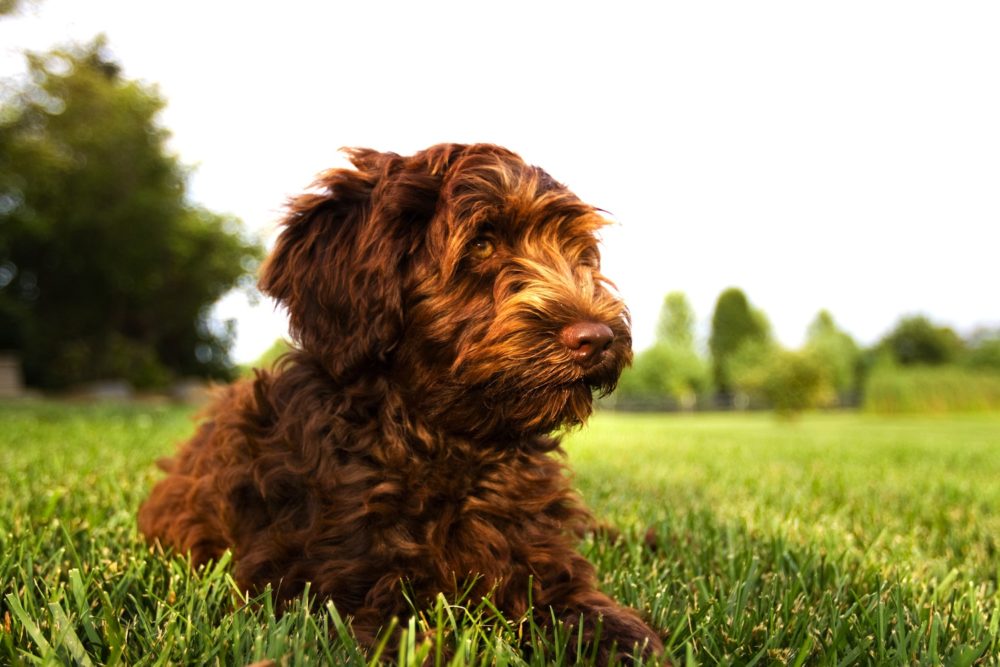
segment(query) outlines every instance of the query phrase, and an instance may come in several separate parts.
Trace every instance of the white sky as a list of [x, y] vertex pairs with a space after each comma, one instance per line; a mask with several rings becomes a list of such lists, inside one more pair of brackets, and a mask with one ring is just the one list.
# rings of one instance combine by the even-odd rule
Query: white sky
[[[157, 83], [169, 103], [161, 122], [173, 132], [172, 148], [197, 169], [190, 182], [193, 199], [215, 210], [237, 214], [253, 229], [271, 231], [285, 198], [306, 186], [317, 171], [341, 162], [340, 146], [367, 146], [406, 154], [441, 141], [501, 143], [548, 171], [586, 200], [612, 212], [619, 224], [605, 233], [604, 265], [632, 307], [636, 348], [649, 345], [662, 298], [671, 289], [687, 292], [706, 332], [716, 296], [726, 287], [738, 285], [770, 318], [782, 343], [797, 346], [819, 308], [828, 308], [841, 325], [866, 344], [878, 339], [902, 314], [922, 312], [965, 333], [980, 324], [1000, 325], [998, 262], [1000, 238], [1000, 2], [714, 2], [658, 3], [510, 2], [282, 2], [42, 0], [21, 17], [0, 19], [0, 77], [21, 72], [20, 48], [42, 49], [105, 32], [127, 76]], [[237, 360], [253, 359], [284, 331], [284, 319], [267, 301], [252, 309], [243, 296], [231, 296], [216, 309], [221, 317], [238, 317]]]

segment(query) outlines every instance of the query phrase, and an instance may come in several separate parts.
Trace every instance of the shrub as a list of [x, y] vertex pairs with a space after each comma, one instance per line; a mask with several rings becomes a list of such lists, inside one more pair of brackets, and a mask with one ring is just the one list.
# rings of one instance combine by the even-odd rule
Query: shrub
[[1000, 372], [1000, 329], [984, 329], [974, 333], [969, 339], [967, 351], [962, 362], [970, 368], [989, 369]]
[[615, 396], [625, 402], [639, 400], [644, 402], [671, 400], [682, 406], [692, 406], [698, 395], [706, 391], [709, 385], [709, 371], [706, 363], [692, 350], [683, 349], [664, 343], [659, 343], [637, 355], [631, 368], [626, 370], [621, 377]]
[[734, 383], [737, 388], [764, 401], [780, 414], [789, 416], [807, 409], [814, 408], [830, 400], [832, 393], [820, 361], [813, 355], [807, 352], [785, 350], [778, 347], [756, 345], [741, 350], [733, 370]]
[[891, 355], [895, 362], [902, 365], [931, 364], [946, 364], [955, 361], [962, 352], [963, 343], [960, 337], [950, 328], [938, 326], [925, 317], [917, 315], [903, 318], [889, 334], [880, 342], [880, 347]]
[[937, 413], [996, 410], [1000, 408], [1000, 373], [972, 370], [956, 366], [927, 366], [903, 367], [883, 362], [875, 366], [869, 376], [864, 391], [864, 409], [871, 412], [884, 413]]

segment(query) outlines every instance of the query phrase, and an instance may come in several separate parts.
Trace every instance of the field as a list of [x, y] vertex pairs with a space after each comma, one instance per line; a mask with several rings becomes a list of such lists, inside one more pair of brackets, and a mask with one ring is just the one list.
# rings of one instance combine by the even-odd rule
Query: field
[[[790, 423], [765, 414], [658, 416], [602, 413], [584, 431], [570, 435], [566, 449], [577, 472], [576, 483], [597, 514], [622, 529], [621, 541], [589, 540], [582, 549], [598, 565], [605, 590], [642, 611], [662, 631], [674, 664], [997, 664], [1000, 653], [1000, 555], [1000, 415], [883, 418], [853, 414], [809, 415]], [[351, 640], [346, 622], [331, 606], [305, 605], [276, 619], [265, 597], [247, 600], [233, 587], [226, 561], [194, 573], [183, 560], [151, 552], [138, 538], [134, 525], [135, 510], [157, 474], [152, 463], [192, 430], [188, 410], [173, 407], [41, 405], [0, 405], [0, 664], [247, 664], [268, 657], [283, 665], [378, 662], [387, 658], [410, 664], [549, 664], [564, 661], [565, 634], [498, 617], [488, 604], [446, 600], [401, 622], [407, 631], [398, 649], [377, 648], [366, 657]]]

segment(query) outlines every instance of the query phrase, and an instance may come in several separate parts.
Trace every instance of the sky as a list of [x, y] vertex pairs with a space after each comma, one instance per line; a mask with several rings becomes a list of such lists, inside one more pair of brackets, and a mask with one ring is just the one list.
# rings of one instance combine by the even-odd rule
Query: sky
[[[603, 270], [617, 285], [632, 310], [635, 348], [650, 345], [663, 296], [676, 289], [688, 294], [706, 338], [716, 297], [727, 287], [738, 286], [767, 314], [781, 343], [797, 347], [821, 307], [863, 344], [874, 343], [904, 315], [921, 313], [966, 335], [979, 326], [1000, 326], [1000, 3], [911, 1], [610, 3], [570, 2], [247, 2], [171, 0], [31, 0], [20, 17], [0, 19], [0, 78], [23, 72], [22, 49], [42, 50], [105, 33], [127, 76], [155, 84], [169, 104], [159, 120], [173, 133], [169, 148], [195, 169], [189, 181], [191, 199], [214, 210], [238, 215], [251, 230], [272, 241], [283, 203], [326, 167], [347, 165], [337, 149], [359, 145], [406, 154], [442, 141], [499, 143], [543, 168], [614, 219], [603, 235]], [[231, 294], [214, 309], [218, 318], [237, 318], [236, 360], [251, 361], [285, 332], [285, 317], [266, 299], [253, 306], [244, 294]]]

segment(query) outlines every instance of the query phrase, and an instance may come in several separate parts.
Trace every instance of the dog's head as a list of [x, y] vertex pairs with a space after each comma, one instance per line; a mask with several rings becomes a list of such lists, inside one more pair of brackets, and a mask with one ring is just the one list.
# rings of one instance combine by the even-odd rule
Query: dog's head
[[364, 149], [348, 151], [355, 169], [334, 169], [320, 175], [313, 192], [293, 199], [274, 250], [265, 265], [259, 286], [288, 309], [293, 337], [338, 381], [346, 384], [364, 375], [379, 375], [395, 385], [435, 425], [464, 433], [543, 433], [565, 425], [581, 423], [591, 413], [592, 391], [609, 392], [632, 355], [628, 312], [601, 273], [596, 233], [606, 219], [542, 170], [526, 164], [516, 155], [498, 146], [444, 144], [407, 157]]

